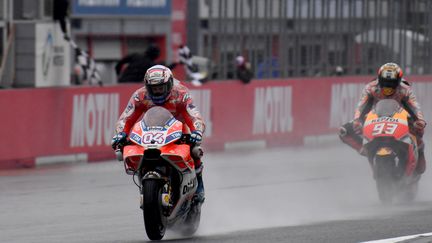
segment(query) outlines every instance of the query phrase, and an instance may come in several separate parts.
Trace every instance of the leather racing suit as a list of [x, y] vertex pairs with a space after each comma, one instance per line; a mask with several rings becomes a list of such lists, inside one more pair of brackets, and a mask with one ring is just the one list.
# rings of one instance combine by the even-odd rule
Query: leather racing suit
[[[161, 106], [171, 112], [176, 119], [187, 125], [183, 127], [183, 133], [187, 134], [191, 132], [197, 132], [202, 135], [205, 130], [205, 124], [197, 108], [194, 104], [188, 89], [184, 86], [178, 80], [174, 80], [174, 84], [167, 101]], [[135, 123], [146, 111], [155, 106], [148, 94], [146, 87], [142, 87], [134, 92], [127, 106], [121, 115], [116, 125], [116, 133], [124, 132], [128, 134]], [[200, 156], [195, 156], [192, 152], [192, 156], [194, 160], [196, 172], [198, 175], [202, 170], [202, 165]]]
[[[366, 85], [364, 89], [354, 115], [354, 120], [345, 124], [341, 127], [339, 135], [342, 141], [352, 147], [360, 153], [363, 154], [362, 145], [362, 139], [355, 131], [353, 124], [356, 120], [363, 124], [365, 117], [378, 101], [385, 99], [394, 99], [407, 111], [414, 120], [424, 120], [424, 117], [416, 98], [409, 84], [406, 80], [402, 80], [392, 95], [388, 96], [384, 95], [378, 83], [378, 79], [375, 79]], [[424, 130], [419, 131], [412, 131], [414, 135], [416, 135], [419, 149], [419, 162], [416, 170], [420, 173], [425, 172], [426, 164], [424, 157], [424, 147], [423, 138]], [[412, 130], [412, 124], [410, 124], [410, 129]]]

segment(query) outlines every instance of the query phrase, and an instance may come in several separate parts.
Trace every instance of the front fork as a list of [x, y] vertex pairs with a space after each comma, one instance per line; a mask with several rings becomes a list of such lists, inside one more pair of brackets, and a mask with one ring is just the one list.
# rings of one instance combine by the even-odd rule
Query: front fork
[[140, 193], [140, 208], [143, 208], [143, 204], [144, 200], [142, 190], [144, 180], [159, 180], [162, 185], [161, 192], [161, 201], [160, 199], [162, 209], [164, 216], [169, 216], [171, 212], [173, 204], [172, 203], [172, 189], [170, 181], [167, 177], [163, 176], [158, 172], [154, 171], [149, 171], [143, 175], [141, 182]]
[[164, 212], [165, 216], [168, 216], [170, 212], [173, 205], [172, 202], [172, 189], [169, 181], [168, 181], [163, 185], [162, 189], [161, 198], [162, 205]]

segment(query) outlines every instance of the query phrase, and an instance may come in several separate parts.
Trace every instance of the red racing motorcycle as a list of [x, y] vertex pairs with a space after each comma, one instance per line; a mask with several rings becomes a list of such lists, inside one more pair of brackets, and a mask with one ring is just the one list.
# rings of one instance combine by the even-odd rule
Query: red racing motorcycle
[[148, 110], [141, 119], [133, 127], [128, 137], [130, 143], [123, 147], [123, 151], [117, 150], [117, 157], [124, 162], [126, 173], [132, 175], [135, 183], [140, 188], [141, 198], [141, 206], [143, 213], [145, 229], [150, 240], [158, 240], [162, 239], [167, 228], [177, 231], [185, 235], [191, 235], [198, 229], [201, 213], [200, 208], [194, 200], [193, 196], [197, 188], [197, 180], [193, 160], [190, 153], [190, 146], [187, 135], [182, 133], [183, 123], [175, 119], [169, 111], [162, 107], [157, 106]]
[[418, 154], [417, 141], [415, 136], [410, 131], [409, 125], [411, 120], [409, 113], [400, 106], [398, 102], [392, 99], [385, 99], [378, 102], [372, 110], [367, 115], [363, 128], [363, 144], [369, 161], [372, 168], [380, 200], [384, 203], [391, 203], [395, 201], [400, 201], [405, 202], [414, 200], [416, 196], [420, 177], [415, 171], [417, 164]]

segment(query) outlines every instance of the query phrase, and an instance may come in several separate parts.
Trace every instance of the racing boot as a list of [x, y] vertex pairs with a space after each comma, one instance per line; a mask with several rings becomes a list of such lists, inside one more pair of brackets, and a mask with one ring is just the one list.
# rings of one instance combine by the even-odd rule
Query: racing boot
[[361, 154], [361, 155], [366, 156], [367, 154], [366, 150], [364, 148], [363, 150], [362, 139], [354, 130], [352, 122], [349, 122], [340, 127], [339, 134], [339, 136], [342, 141], [343, 142], [351, 147]]
[[194, 196], [194, 202], [198, 203], [196, 204], [201, 204], [204, 202], [205, 198], [204, 184], [203, 182], [202, 175], [202, 171], [203, 167], [201, 163], [200, 167], [197, 168], [196, 172], [197, 180], [198, 184], [197, 189]]
[[424, 145], [423, 140], [418, 138], [418, 159], [417, 164], [416, 171], [418, 174], [422, 174], [424, 173], [426, 168], [426, 164], [424, 152]]
[[424, 173], [426, 168], [426, 164], [425, 157], [423, 149], [421, 150], [419, 150], [419, 154], [418, 163], [416, 168], [416, 172], [419, 174], [423, 174]]
[[204, 202], [205, 198], [204, 186], [202, 176], [203, 167], [201, 159], [203, 155], [203, 150], [201, 146], [197, 145], [191, 147], [191, 155], [194, 160], [196, 176], [197, 176], [197, 183], [198, 183], [196, 192], [195, 193], [193, 201], [197, 203], [197, 204], [201, 204]]

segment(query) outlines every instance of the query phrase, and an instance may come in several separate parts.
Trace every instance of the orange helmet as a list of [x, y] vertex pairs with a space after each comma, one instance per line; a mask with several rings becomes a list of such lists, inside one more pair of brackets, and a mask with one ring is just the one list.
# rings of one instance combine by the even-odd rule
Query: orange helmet
[[397, 87], [398, 87], [401, 81], [403, 74], [402, 69], [395, 63], [386, 63], [379, 68], [378, 73], [378, 81], [379, 85], [382, 89], [384, 94], [387, 95], [392, 95]]

